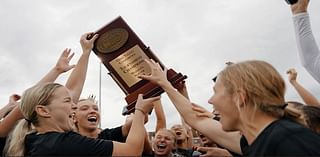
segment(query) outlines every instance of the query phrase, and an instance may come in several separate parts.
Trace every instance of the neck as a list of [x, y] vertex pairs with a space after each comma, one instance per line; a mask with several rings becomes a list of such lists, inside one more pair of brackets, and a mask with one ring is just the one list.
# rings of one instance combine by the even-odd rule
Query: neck
[[253, 143], [254, 141], [263, 130], [270, 124], [274, 121], [278, 119], [277, 118], [270, 116], [260, 111], [257, 111], [253, 114], [255, 115], [243, 113], [246, 114], [245, 116], [241, 117], [243, 123], [241, 124], [240, 129], [241, 132], [245, 137], [248, 142], [249, 145]]
[[186, 149], [188, 149], [188, 143], [186, 139], [184, 140], [180, 141], [182, 142], [177, 141], [176, 146], [177, 144], [177, 148]]
[[43, 122], [39, 121], [39, 124], [36, 126], [35, 127], [36, 131], [40, 134], [42, 134], [48, 132], [65, 132], [65, 130], [64, 130], [57, 125], [55, 124], [57, 123], [53, 123], [50, 121], [45, 121]]
[[84, 136], [92, 138], [98, 138], [98, 134], [100, 133], [99, 129], [91, 129], [79, 128], [79, 132], [78, 133]]

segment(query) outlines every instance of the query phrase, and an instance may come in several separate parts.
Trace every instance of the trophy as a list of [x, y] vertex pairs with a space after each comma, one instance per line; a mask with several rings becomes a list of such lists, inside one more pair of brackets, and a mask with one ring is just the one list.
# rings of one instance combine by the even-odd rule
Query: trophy
[[[126, 115], [134, 112], [135, 104], [137, 100], [138, 94], [143, 94], [143, 98], [147, 98], [161, 95], [164, 91], [161, 87], [146, 80], [143, 80], [137, 77], [142, 74], [147, 75], [151, 74], [151, 70], [148, 65], [144, 60], [149, 58], [160, 64], [163, 69], [164, 66], [151, 50], [144, 44], [124, 20], [120, 16], [94, 33], [100, 35], [95, 41], [93, 51], [101, 60], [104, 65], [108, 70], [109, 74], [126, 95], [125, 99], [128, 104], [123, 109], [122, 115]], [[168, 69], [167, 73], [167, 77], [170, 82], [176, 89], [180, 86], [176, 85], [188, 77], [176, 72], [172, 69]]]

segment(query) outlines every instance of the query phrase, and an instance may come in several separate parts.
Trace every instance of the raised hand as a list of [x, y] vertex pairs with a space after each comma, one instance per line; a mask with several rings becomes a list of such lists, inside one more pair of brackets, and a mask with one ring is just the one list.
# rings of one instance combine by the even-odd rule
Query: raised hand
[[171, 84], [170, 83], [167, 79], [167, 69], [162, 69], [159, 63], [156, 63], [154, 60], [150, 59], [151, 60], [146, 59], [145, 62], [147, 62], [147, 63], [151, 69], [151, 74], [149, 75], [143, 75], [137, 76], [142, 79], [148, 80], [161, 86], [167, 83]]
[[147, 99], [143, 99], [143, 95], [141, 94], [139, 94], [138, 97], [137, 102], [135, 108], [135, 109], [140, 111], [144, 113], [145, 114], [149, 113], [153, 108], [154, 106], [153, 102], [158, 101], [156, 100], [160, 100], [160, 96], [148, 98]]
[[17, 101], [21, 99], [21, 96], [17, 94], [13, 94], [9, 97], [9, 101], [7, 105], [6, 106], [8, 111], [10, 111], [14, 108], [20, 103], [18, 102]]
[[75, 67], [75, 65], [69, 65], [71, 59], [73, 58], [74, 54], [75, 53], [71, 53], [71, 49], [70, 48], [66, 48], [61, 55], [58, 60], [56, 64], [55, 69], [60, 73], [66, 72]]
[[308, 4], [309, 4], [309, 0], [298, 0], [298, 2], [292, 5], [291, 6], [292, 13], [295, 14], [306, 12], [307, 12]]
[[[81, 36], [80, 41], [81, 46], [84, 53], [90, 53], [94, 45], [94, 41], [98, 38], [98, 34], [92, 35], [94, 34], [92, 33], [94, 32], [89, 32], [91, 33], [86, 33]], [[89, 39], [90, 35], [91, 36], [93, 35], [93, 37]]]
[[291, 83], [295, 82], [297, 77], [297, 73], [295, 69], [293, 68], [292, 68], [287, 71], [288, 77], [288, 79], [290, 82]]

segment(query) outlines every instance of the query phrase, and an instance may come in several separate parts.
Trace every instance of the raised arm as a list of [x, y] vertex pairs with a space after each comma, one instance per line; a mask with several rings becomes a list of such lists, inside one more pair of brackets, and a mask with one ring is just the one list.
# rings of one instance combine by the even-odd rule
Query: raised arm
[[320, 103], [315, 96], [314, 96], [307, 90], [301, 85], [296, 81], [298, 75], [295, 69], [289, 69], [287, 72], [289, 81], [296, 90], [300, 96], [307, 105], [316, 106], [320, 107]]
[[97, 38], [98, 36], [97, 34], [92, 37], [91, 39], [87, 39], [87, 37], [91, 35], [93, 33], [87, 33], [83, 35], [82, 34], [80, 41], [80, 42], [82, 49], [83, 52], [78, 61], [74, 69], [68, 79], [66, 85], [66, 87], [70, 90], [73, 97], [73, 99], [74, 103], [78, 103], [85, 81], [86, 77], [88, 64], [89, 60], [90, 53], [93, 47], [94, 42]]
[[320, 51], [313, 34], [311, 27], [309, 15], [307, 12], [308, 4], [309, 4], [309, 0], [298, 0], [298, 2], [290, 7], [293, 15], [293, 20], [294, 24], [295, 32], [300, 59], [302, 64], [305, 68], [319, 84], [320, 82]]
[[156, 117], [156, 127], [155, 131], [156, 133], [159, 129], [163, 128], [166, 128], [166, 119], [164, 111], [162, 105], [161, 100], [157, 101], [155, 101], [154, 104], [154, 109]]
[[216, 142], [220, 145], [234, 152], [241, 154], [240, 143], [241, 134], [234, 132], [228, 133], [223, 131], [220, 123], [212, 119], [203, 117], [198, 117], [196, 113], [192, 110], [192, 106], [190, 101], [176, 90], [170, 83], [167, 79], [166, 70], [164, 71], [158, 63], [156, 63], [152, 60], [146, 60], [146, 61], [152, 70], [151, 75], [147, 76], [145, 75], [141, 75], [140, 78], [145, 79], [157, 84], [163, 88], [178, 111], [185, 121], [193, 128], [199, 131], [212, 140]]
[[144, 127], [144, 120], [145, 116], [153, 107], [153, 102], [159, 100], [160, 98], [161, 97], [156, 97], [145, 99], [142, 98], [142, 94], [139, 94], [137, 101], [136, 108], [131, 128], [130, 129], [128, 136], [125, 143], [113, 142], [114, 145], [113, 150], [113, 156], [141, 156], [143, 149], [145, 139], [146, 131]]
[[0, 126], [0, 137], [6, 137], [17, 122], [19, 120], [23, 118], [23, 116], [21, 112], [19, 107], [17, 106], [1, 121]]
[[[187, 130], [188, 138], [189, 136], [188, 141], [188, 147], [191, 148], [192, 148], [192, 142], [193, 136], [192, 127], [191, 127], [186, 123], [184, 119], [181, 115], [180, 113], [180, 115], [181, 123], [183, 127]], [[178, 92], [190, 101], [190, 100], [188, 92], [185, 81], [181, 81], [183, 82], [180, 82], [177, 89], [178, 89]]]
[[50, 82], [54, 82], [60, 74], [66, 72], [75, 67], [75, 65], [69, 65], [70, 60], [71, 60], [74, 55], [74, 53], [71, 53], [70, 55], [71, 49], [66, 48], [62, 53], [57, 62], [55, 66], [36, 84], [38, 84]]
[[[132, 127], [132, 123], [134, 116], [133, 112], [132, 114], [128, 115], [126, 118], [125, 124], [123, 125], [122, 126], [122, 135], [125, 137], [127, 137], [130, 131], [131, 125]], [[152, 154], [152, 147], [150, 142], [149, 141], [149, 137], [146, 131], [145, 135], [145, 139], [144, 143], [143, 154]], [[144, 124], [146, 124], [148, 120], [148, 114], [145, 115]]]
[[17, 102], [21, 97], [21, 96], [17, 94], [13, 94], [9, 97], [9, 101], [8, 104], [4, 106], [4, 107], [0, 109], [0, 119], [4, 118], [7, 114], [11, 112], [19, 103]]
[[17, 102], [20, 98], [20, 96], [16, 94], [14, 94], [9, 97], [9, 102], [5, 107], [1, 109], [1, 118], [3, 118], [0, 124], [0, 137], [6, 137], [11, 130], [15, 125], [17, 121], [23, 118], [23, 115], [22, 115], [18, 106], [19, 102]]
[[[59, 75], [67, 71], [68, 71], [74, 67], [74, 65], [69, 65], [69, 61], [73, 58], [73, 54], [70, 55], [70, 49], [65, 49], [59, 58], [55, 66], [36, 84], [38, 84], [50, 82], [54, 82]], [[17, 100], [19, 100], [21, 96], [17, 95], [12, 95], [9, 100], [9, 104], [14, 104], [16, 105], [10, 113], [4, 118], [0, 124], [0, 137], [6, 137], [13, 127], [16, 125], [17, 121], [23, 118], [23, 116], [21, 112], [19, 107], [15, 104], [18, 104]]]

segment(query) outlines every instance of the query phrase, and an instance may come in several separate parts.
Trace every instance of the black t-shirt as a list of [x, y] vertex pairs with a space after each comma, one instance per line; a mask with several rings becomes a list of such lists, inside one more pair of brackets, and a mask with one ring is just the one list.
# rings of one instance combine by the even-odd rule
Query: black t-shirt
[[240, 141], [241, 149], [243, 153], [243, 156], [320, 156], [320, 136], [316, 134], [309, 129], [291, 120], [287, 119], [282, 119], [275, 121], [265, 128], [258, 136], [250, 146], [243, 135]]
[[0, 151], [0, 156], [4, 155], [3, 154], [3, 150], [5, 146], [6, 142], [6, 137], [0, 137], [0, 149], [1, 153]]
[[63, 133], [57, 132], [49, 132], [42, 134], [32, 133], [26, 136], [25, 141], [25, 155], [30, 156], [73, 156], [71, 155], [86, 156], [93, 155], [97, 156], [101, 155], [106, 156], [111, 156], [113, 151], [113, 145], [112, 141], [105, 140], [101, 139], [95, 139], [86, 137], [71, 131]]
[[122, 131], [122, 126], [121, 126], [119, 127], [118, 127], [110, 129], [107, 128], [100, 132], [100, 134], [98, 136], [99, 139], [112, 140], [110, 141], [125, 142], [127, 137], [123, 136]]

